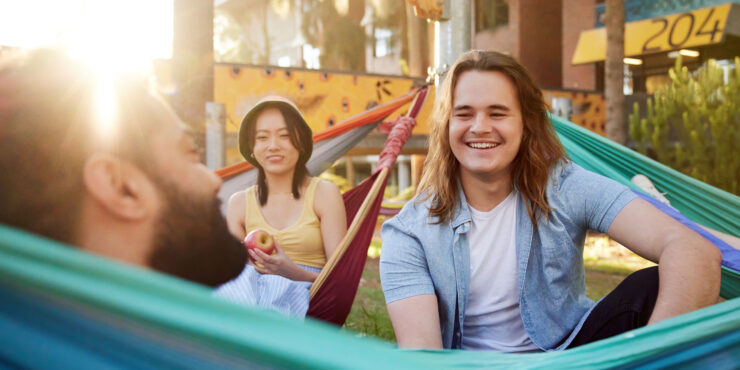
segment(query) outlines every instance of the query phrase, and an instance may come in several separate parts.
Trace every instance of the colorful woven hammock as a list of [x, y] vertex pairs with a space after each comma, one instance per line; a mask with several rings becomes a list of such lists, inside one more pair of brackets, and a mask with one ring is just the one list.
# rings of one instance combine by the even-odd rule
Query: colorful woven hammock
[[[302, 368], [390, 368], [419, 369], [452, 368], [605, 368], [609, 367], [682, 368], [732, 368], [740, 362], [740, 272], [732, 262], [737, 251], [728, 246], [723, 252], [723, 295], [728, 301], [611, 338], [566, 351], [520, 355], [459, 351], [398, 351], [393, 345], [371, 338], [359, 338], [316, 320], [300, 321], [262, 310], [239, 306], [212, 297], [208, 289], [182, 280], [103, 258], [12, 228], [0, 226], [0, 367], [39, 368], [235, 368], [239, 367]], [[643, 157], [612, 148], [611, 144], [567, 122], [552, 118], [572, 159], [583, 166], [629, 185], [628, 179], [633, 172], [648, 175], [684, 215], [693, 211], [691, 219], [737, 236], [738, 198], [668, 171]]]

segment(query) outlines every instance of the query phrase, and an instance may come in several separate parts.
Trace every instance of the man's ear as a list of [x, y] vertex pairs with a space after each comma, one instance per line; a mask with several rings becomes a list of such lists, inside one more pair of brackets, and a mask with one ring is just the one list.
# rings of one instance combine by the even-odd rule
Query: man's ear
[[86, 162], [83, 169], [83, 180], [87, 193], [91, 199], [115, 217], [131, 221], [145, 219], [155, 212], [157, 205], [156, 188], [149, 178], [138, 168], [129, 162], [107, 154], [93, 154]]

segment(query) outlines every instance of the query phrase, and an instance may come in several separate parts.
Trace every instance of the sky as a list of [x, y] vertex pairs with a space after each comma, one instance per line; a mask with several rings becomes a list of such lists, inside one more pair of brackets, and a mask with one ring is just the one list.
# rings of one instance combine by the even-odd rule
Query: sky
[[0, 0], [0, 45], [31, 48], [48, 46], [65, 47], [74, 55], [87, 59], [104, 57], [128, 64], [156, 58], [170, 58], [172, 51], [173, 25], [172, 14], [172, 0]]

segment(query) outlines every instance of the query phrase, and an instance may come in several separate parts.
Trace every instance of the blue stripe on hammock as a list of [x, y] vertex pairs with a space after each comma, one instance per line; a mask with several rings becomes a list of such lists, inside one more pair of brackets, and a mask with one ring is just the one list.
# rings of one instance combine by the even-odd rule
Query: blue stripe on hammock
[[727, 369], [736, 368], [740, 362], [740, 351], [736, 351], [740, 344], [740, 331], [719, 334], [710, 338], [706, 338], [699, 342], [693, 342], [678, 346], [668, 351], [660, 353], [637, 362], [622, 366], [616, 369], [632, 369], [636, 368], [645, 369], [695, 369], [699, 368], [712, 369]]
[[105, 313], [79, 307], [72, 303], [21, 290], [0, 283], [0, 357], [12, 367], [27, 368], [55, 368], [64, 367], [80, 369], [135, 368], [142, 369], [181, 368], [220, 369], [258, 365], [251, 363], [245, 363], [243, 358], [225, 356], [222, 351], [209, 351], [204, 346], [172, 333], [166, 333], [132, 323], [128, 320]]
[[633, 192], [676, 220], [693, 230], [714, 244], [719, 249], [723, 256], [722, 265], [732, 270], [740, 272], [740, 251], [734, 248], [710, 233], [680, 213], [675, 209], [657, 200], [650, 196], [638, 191], [633, 190]]

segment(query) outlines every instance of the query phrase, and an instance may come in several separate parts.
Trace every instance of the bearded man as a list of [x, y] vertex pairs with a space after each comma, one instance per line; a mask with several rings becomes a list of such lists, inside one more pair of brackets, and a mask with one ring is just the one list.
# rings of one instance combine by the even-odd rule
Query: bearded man
[[3, 63], [0, 70], [0, 223], [22, 229], [116, 260], [152, 269], [209, 286], [218, 286], [236, 277], [246, 265], [246, 253], [239, 241], [232, 237], [220, 212], [217, 196], [222, 181], [200, 162], [197, 147], [187, 129], [174, 113], [142, 79], [130, 76], [107, 77], [94, 69], [57, 51], [39, 50]]

